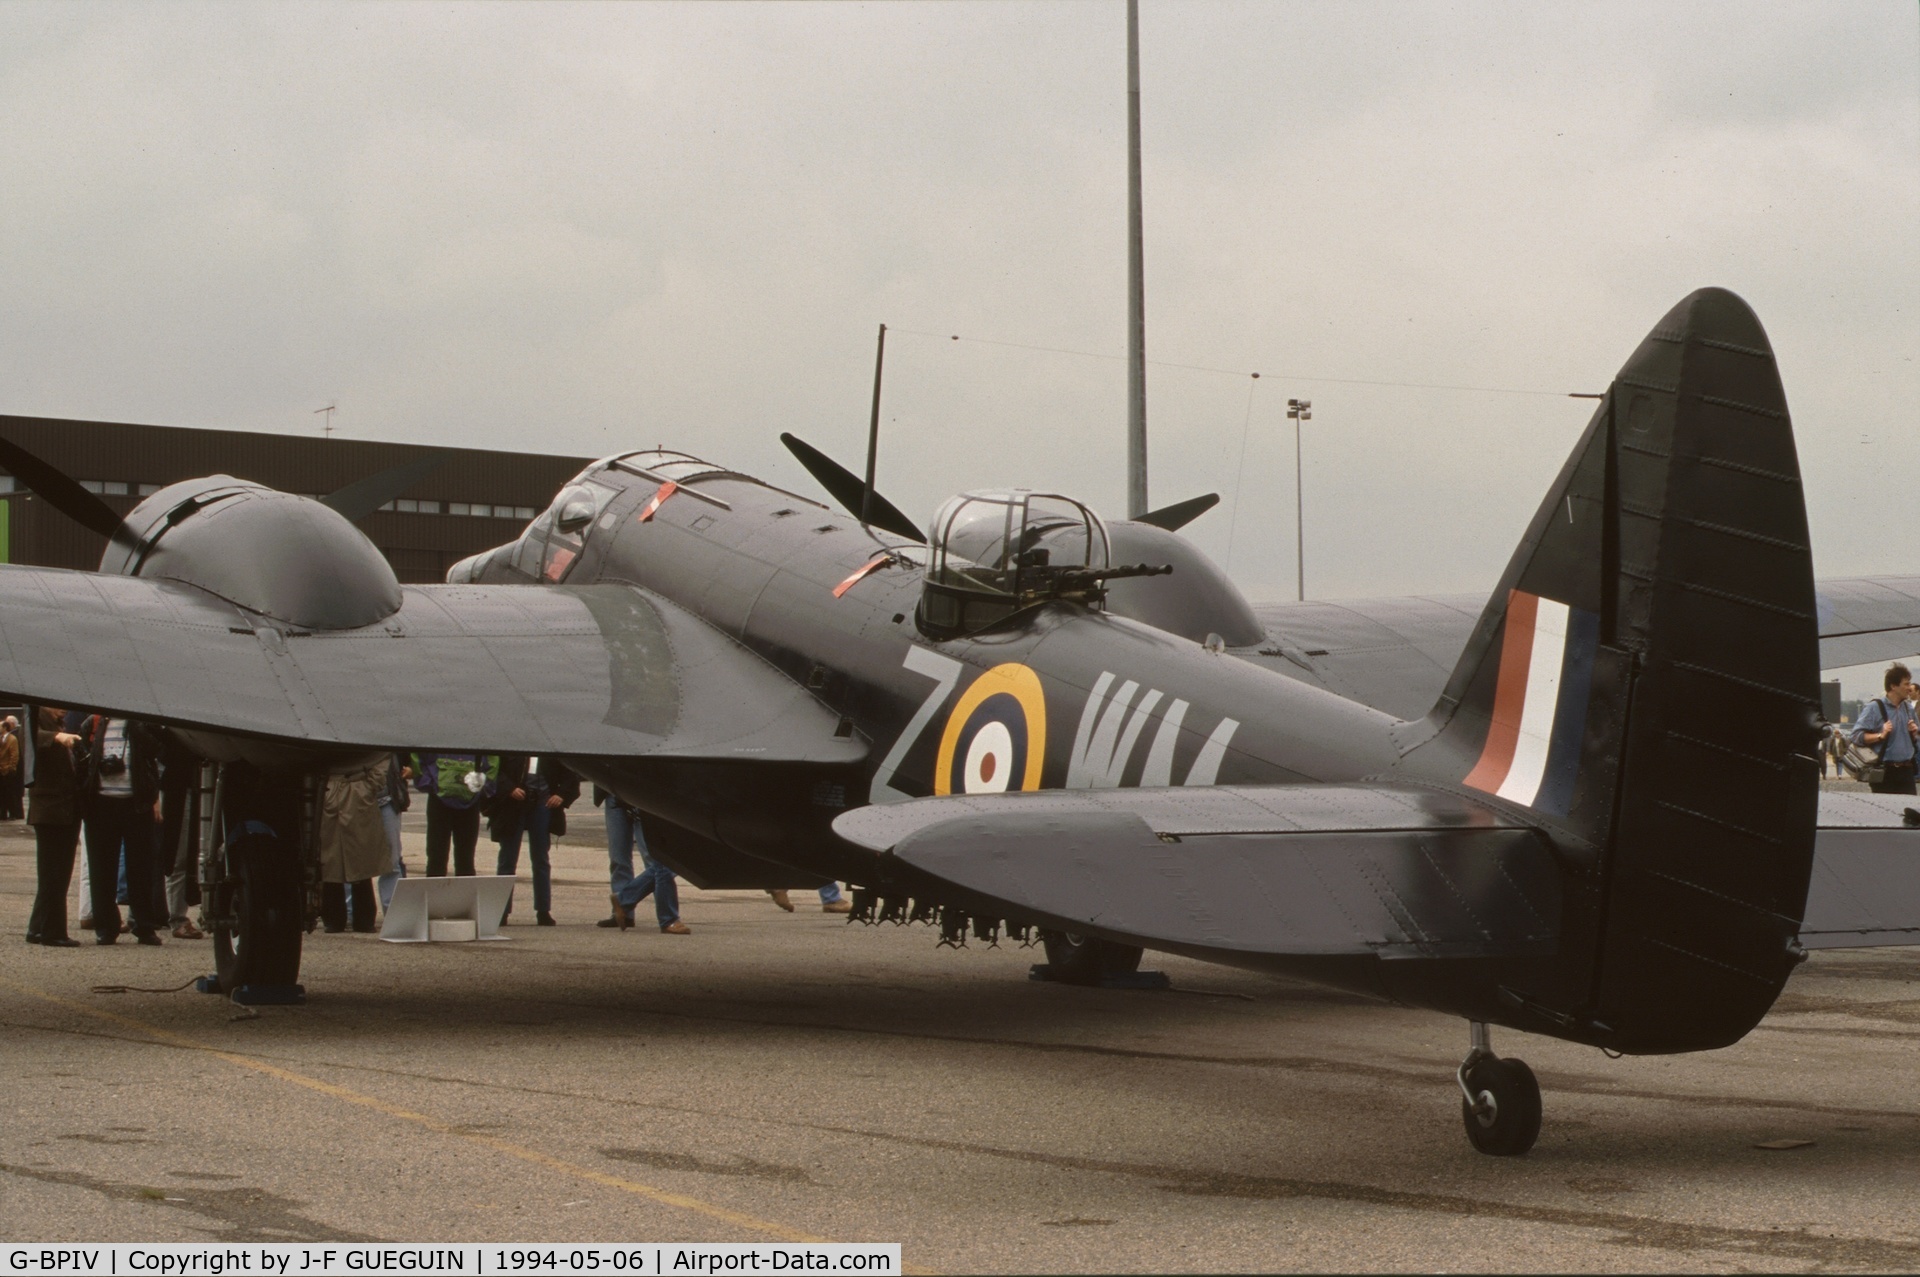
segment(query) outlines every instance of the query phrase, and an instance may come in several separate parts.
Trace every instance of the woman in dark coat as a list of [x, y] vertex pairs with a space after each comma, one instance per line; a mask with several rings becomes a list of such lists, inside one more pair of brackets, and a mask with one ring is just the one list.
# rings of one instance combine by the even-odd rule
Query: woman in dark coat
[[79, 943], [68, 936], [66, 895], [71, 883], [81, 825], [79, 789], [72, 752], [80, 737], [63, 729], [65, 710], [42, 706], [36, 711], [34, 777], [28, 792], [27, 822], [35, 829], [37, 888], [26, 937], [28, 943], [52, 947], [73, 947]]

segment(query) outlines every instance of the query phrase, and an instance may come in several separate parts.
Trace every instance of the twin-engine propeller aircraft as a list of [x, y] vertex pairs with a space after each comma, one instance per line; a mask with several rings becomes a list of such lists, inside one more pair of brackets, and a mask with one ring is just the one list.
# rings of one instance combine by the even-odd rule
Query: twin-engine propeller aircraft
[[[1703, 289], [1664, 317], [1616, 376], [1489, 598], [1253, 607], [1177, 530], [1211, 499], [1110, 523], [1073, 498], [1015, 489], [956, 496], [921, 530], [823, 455], [792, 439], [794, 452], [859, 518], [678, 452], [629, 452], [590, 466], [511, 544], [457, 565], [444, 586], [403, 587], [344, 510], [222, 476], [169, 486], [118, 521], [99, 573], [0, 567], [0, 692], [164, 722], [206, 759], [203, 858], [225, 987], [289, 984], [297, 977], [316, 773], [395, 747], [553, 754], [638, 808], [655, 854], [703, 886], [776, 886], [849, 879], [863, 920], [931, 920], [949, 940], [1040, 937], [1056, 975], [1091, 981], [1134, 967], [1143, 947], [1324, 982], [1463, 1017], [1472, 1047], [1458, 1073], [1466, 1134], [1485, 1153], [1523, 1153], [1540, 1129], [1540, 1090], [1524, 1063], [1492, 1053], [1493, 1023], [1627, 1053], [1687, 1052], [1735, 1043], [1763, 1017], [1808, 946], [1920, 942], [1920, 834], [1902, 833], [1904, 799], [1843, 798], [1823, 809], [1817, 783], [1822, 642], [1831, 667], [1920, 648], [1920, 577], [1816, 585], [1788, 411], [1766, 335], [1732, 293]], [[93, 498], [12, 448], [0, 462], [79, 517], [103, 522]]]

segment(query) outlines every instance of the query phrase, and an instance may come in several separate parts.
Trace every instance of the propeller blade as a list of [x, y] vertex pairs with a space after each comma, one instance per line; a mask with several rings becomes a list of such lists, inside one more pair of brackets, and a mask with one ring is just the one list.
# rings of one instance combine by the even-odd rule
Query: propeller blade
[[50, 464], [9, 440], [0, 437], [0, 462], [20, 484], [43, 498], [52, 506], [88, 529], [111, 539], [119, 539], [130, 543], [135, 539], [126, 530], [121, 516], [96, 495]]
[[1209, 493], [1139, 515], [1133, 522], [1144, 523], [1170, 531], [1177, 531], [1219, 503], [1221, 497], [1216, 493]]
[[430, 454], [351, 483], [322, 498], [322, 503], [339, 513], [350, 522], [357, 523], [403, 494], [446, 461], [449, 454], [443, 451]]
[[[835, 500], [856, 517], [860, 517], [866, 486], [863, 480], [819, 451], [790, 433], [781, 433], [780, 440], [796, 458]], [[906, 516], [876, 490], [871, 496], [870, 525], [922, 544], [926, 543], [925, 534]]]

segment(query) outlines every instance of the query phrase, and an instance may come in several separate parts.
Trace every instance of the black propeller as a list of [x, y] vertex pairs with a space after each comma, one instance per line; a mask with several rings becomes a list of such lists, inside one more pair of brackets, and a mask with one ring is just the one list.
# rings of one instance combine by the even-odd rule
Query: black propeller
[[1209, 493], [1148, 512], [1137, 517], [1134, 522], [1144, 523], [1170, 531], [1176, 531], [1217, 505], [1220, 499], [1218, 493]]
[[[86, 528], [119, 543], [138, 553], [142, 547], [139, 539], [109, 505], [54, 466], [5, 437], [0, 437], [0, 467], [4, 467], [22, 485]], [[449, 453], [436, 452], [349, 484], [322, 498], [322, 502], [355, 524], [400, 495], [445, 462]]]
[[20, 484], [40, 496], [55, 508], [85, 527], [103, 536], [132, 544], [136, 539], [126, 530], [121, 516], [97, 496], [53, 466], [9, 440], [0, 437], [0, 462]]
[[353, 523], [357, 523], [403, 494], [427, 475], [440, 467], [448, 458], [449, 453], [443, 451], [430, 454], [349, 484], [322, 498], [322, 502]]
[[[834, 499], [857, 518], [861, 516], [863, 500], [868, 494], [863, 480], [819, 451], [790, 433], [782, 433], [779, 437], [785, 446]], [[875, 490], [871, 495], [868, 522], [873, 526], [922, 544], [926, 543], [926, 536], [906, 515]]]

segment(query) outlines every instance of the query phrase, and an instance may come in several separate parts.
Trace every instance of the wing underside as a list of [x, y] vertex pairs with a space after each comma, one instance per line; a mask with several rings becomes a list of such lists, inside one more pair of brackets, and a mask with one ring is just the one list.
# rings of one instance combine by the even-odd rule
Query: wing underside
[[195, 587], [165, 580], [0, 565], [0, 693], [30, 702], [96, 709], [183, 727], [321, 746], [466, 749], [581, 755], [653, 755], [763, 761], [854, 762], [866, 752], [858, 738], [836, 736], [839, 719], [793, 680], [699, 618], [646, 591], [625, 586], [406, 586], [401, 608], [384, 621], [352, 630], [304, 632], [264, 618]]

